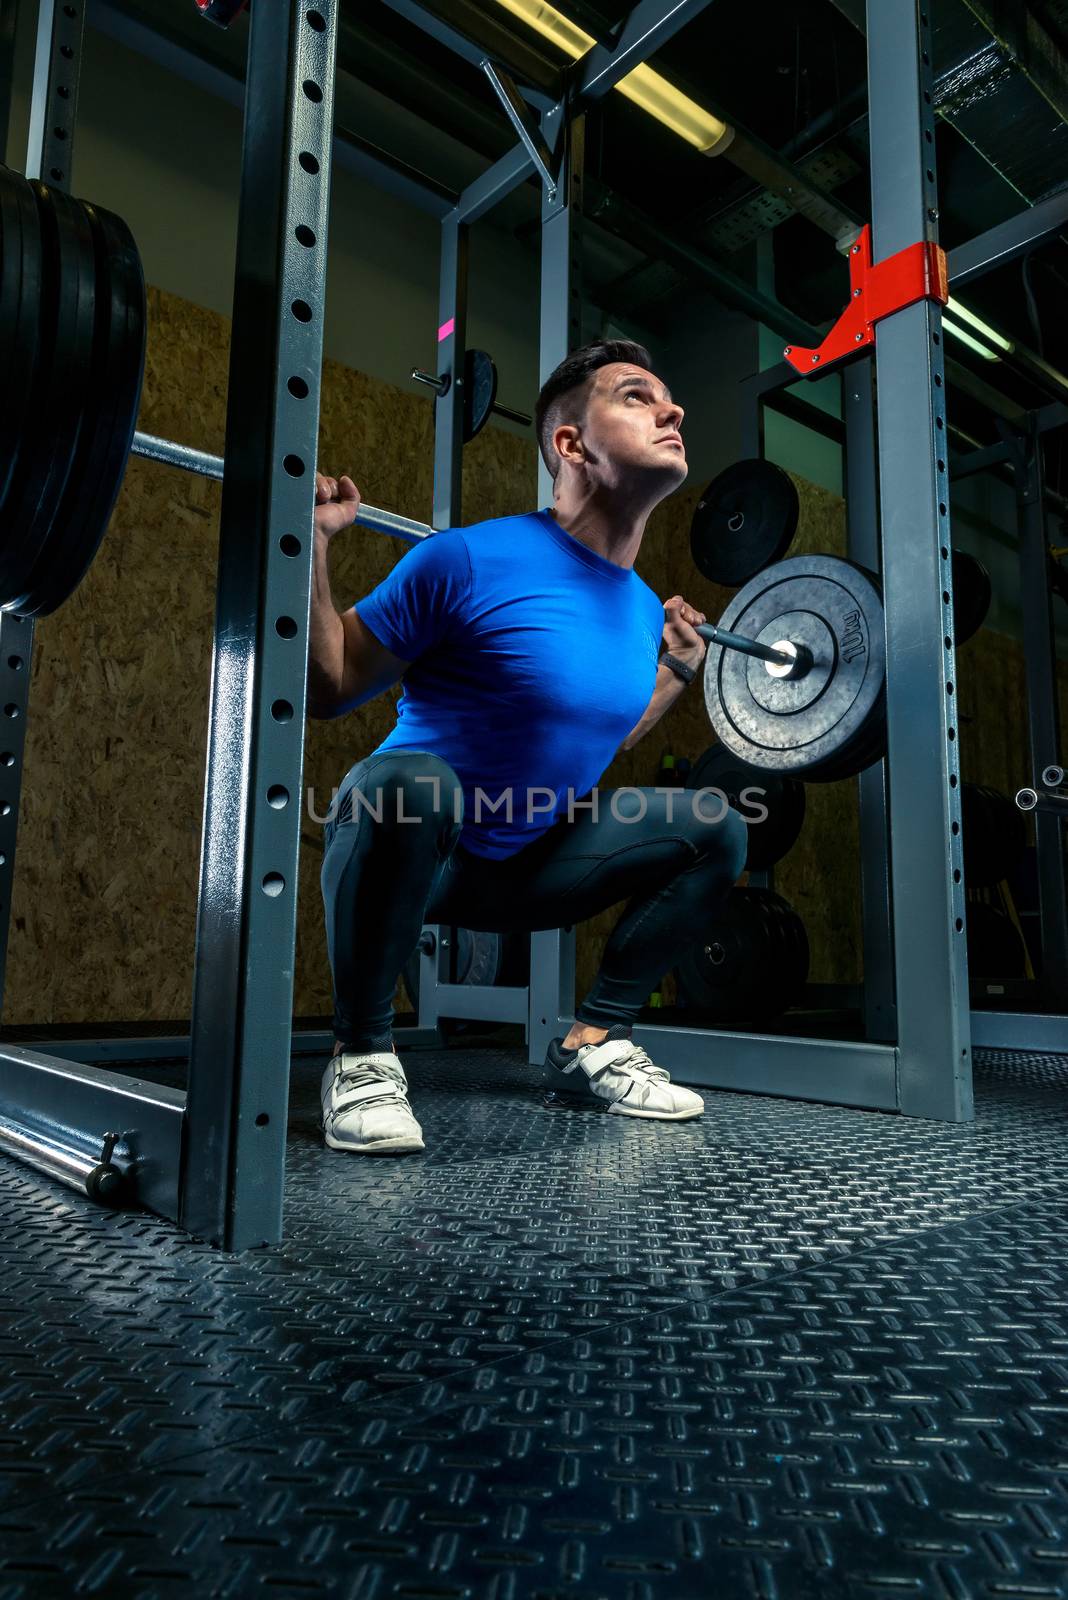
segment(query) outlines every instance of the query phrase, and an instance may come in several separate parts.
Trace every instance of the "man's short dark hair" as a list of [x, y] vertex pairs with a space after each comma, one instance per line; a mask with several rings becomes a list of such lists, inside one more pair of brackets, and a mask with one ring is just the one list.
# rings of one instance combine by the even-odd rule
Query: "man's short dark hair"
[[586, 399], [585, 386], [591, 375], [600, 368], [609, 364], [627, 362], [651, 371], [651, 356], [644, 346], [630, 340], [620, 339], [589, 344], [575, 351], [559, 364], [543, 385], [539, 394], [535, 412], [536, 433], [542, 457], [552, 477], [556, 478], [560, 465], [560, 458], [552, 443], [554, 431], [563, 424], [581, 422], [584, 416]]

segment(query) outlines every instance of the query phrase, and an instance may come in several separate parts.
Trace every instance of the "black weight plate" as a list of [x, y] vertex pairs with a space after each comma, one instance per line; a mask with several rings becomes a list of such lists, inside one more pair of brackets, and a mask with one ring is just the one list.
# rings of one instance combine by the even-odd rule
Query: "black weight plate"
[[20, 615], [49, 615], [72, 594], [83, 579], [106, 532], [123, 479], [138, 413], [144, 369], [146, 314], [144, 278], [136, 244], [124, 221], [108, 211], [85, 204], [83, 208], [92, 229], [99, 289], [94, 362], [94, 400], [79, 449], [82, 490], [77, 499], [68, 498], [57, 518], [47, 564], [37, 569], [31, 577], [31, 591]]
[[776, 1017], [799, 1000], [807, 973], [807, 939], [802, 950], [797, 946], [799, 920], [785, 901], [772, 891], [752, 888], [733, 888], [721, 914], [702, 923], [702, 935], [680, 960], [675, 974], [681, 1003], [718, 1020], [734, 1019], [759, 1022]]
[[495, 365], [487, 352], [478, 349], [465, 352], [464, 373], [465, 392], [464, 401], [464, 443], [469, 442], [482, 430], [489, 418], [496, 400], [498, 377]]
[[796, 531], [799, 512], [798, 492], [788, 474], [770, 462], [757, 458], [739, 461], [718, 475], [704, 490], [691, 522], [691, 554], [697, 569], [710, 581], [729, 587], [739, 587], [772, 563], [784, 558]]
[[[26, 422], [26, 397], [33, 389], [40, 327], [40, 282], [42, 275], [37, 207], [29, 184], [18, 174], [0, 165], [0, 359], [3, 363], [3, 382], [0, 386], [0, 519], [17, 464]], [[19, 526], [10, 526], [10, 537], [19, 541]], [[8, 523], [0, 522], [5, 540], [8, 535]]]
[[27, 445], [19, 460], [6, 503], [7, 525], [20, 532], [6, 543], [0, 568], [0, 583], [6, 604], [18, 614], [31, 571], [47, 549], [53, 519], [63, 502], [87, 405], [90, 399], [96, 274], [91, 231], [83, 212], [68, 196], [35, 181], [30, 185], [37, 205], [42, 241], [41, 344], [36, 383], [27, 403]]
[[[765, 870], [784, 858], [798, 838], [804, 821], [806, 797], [803, 783], [787, 775], [759, 772], [740, 761], [726, 746], [718, 744], [710, 747], [694, 764], [687, 776], [686, 787], [691, 789], [712, 788], [725, 794], [729, 803], [746, 820], [748, 828], [747, 871]], [[761, 818], [760, 809], [766, 810], [767, 815]]]
[[723, 744], [748, 765], [765, 772], [789, 772], [813, 781], [831, 781], [827, 767], [837, 778], [844, 752], [862, 752], [865, 765], [883, 709], [885, 677], [885, 640], [880, 592], [872, 575], [852, 563], [825, 554], [791, 557], [751, 580], [730, 602], [719, 622], [722, 628], [772, 644], [785, 640], [808, 646], [814, 660], [811, 670], [798, 680], [776, 677], [761, 660], [713, 643], [708, 646], [704, 672], [705, 703], [714, 729]]
[[992, 598], [991, 578], [986, 568], [974, 555], [955, 547], [952, 551], [952, 567], [954, 640], [956, 647], [970, 639], [981, 627], [989, 611]]
[[1012, 875], [1026, 848], [1026, 824], [1024, 816], [1010, 799], [993, 788], [967, 783], [961, 785], [962, 835], [966, 886], [970, 888], [994, 886]]
[[1026, 977], [1027, 953], [1019, 932], [1007, 913], [998, 906], [975, 900], [968, 903], [966, 911], [967, 960], [969, 976], [973, 981], [997, 983]]

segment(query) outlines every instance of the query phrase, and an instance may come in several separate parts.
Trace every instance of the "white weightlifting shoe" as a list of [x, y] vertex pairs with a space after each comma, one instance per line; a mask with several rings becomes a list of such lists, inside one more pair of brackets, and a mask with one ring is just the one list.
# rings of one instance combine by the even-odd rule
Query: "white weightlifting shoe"
[[654, 1064], [642, 1048], [631, 1041], [626, 1025], [618, 1024], [609, 1029], [605, 1039], [570, 1050], [562, 1049], [563, 1037], [550, 1042], [545, 1067], [550, 1081], [543, 1100], [549, 1106], [596, 1101], [605, 1102], [608, 1113], [656, 1120], [686, 1120], [699, 1116], [704, 1110], [703, 1098], [692, 1090], [673, 1084], [666, 1070]]
[[407, 1098], [407, 1081], [399, 1057], [391, 1051], [363, 1052], [347, 1049], [332, 1058], [324, 1072], [321, 1087], [322, 1121], [325, 1143], [329, 1148], [369, 1154], [393, 1154], [424, 1150], [422, 1131], [413, 1114]]

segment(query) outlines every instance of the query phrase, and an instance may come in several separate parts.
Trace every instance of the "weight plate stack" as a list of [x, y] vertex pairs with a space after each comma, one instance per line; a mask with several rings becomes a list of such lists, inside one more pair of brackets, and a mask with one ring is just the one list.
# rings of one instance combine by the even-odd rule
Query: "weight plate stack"
[[9, 489], [17, 469], [26, 433], [25, 399], [34, 387], [40, 327], [41, 245], [36, 206], [28, 183], [19, 175], [0, 165], [0, 358], [5, 381], [0, 388], [0, 586], [10, 551], [9, 526], [12, 539], [17, 540], [19, 530], [7, 522], [4, 510]]
[[19, 613], [33, 567], [47, 556], [51, 562], [50, 536], [55, 515], [75, 488], [70, 483], [75, 453], [85, 418], [95, 401], [92, 389], [92, 362], [96, 293], [96, 270], [90, 225], [79, 204], [64, 194], [35, 181], [29, 186], [37, 207], [42, 245], [41, 340], [36, 382], [26, 401], [27, 440], [9, 495], [6, 514], [13, 536], [5, 545], [3, 596], [6, 607]]
[[731, 889], [722, 915], [704, 922], [701, 938], [679, 962], [676, 973], [679, 1007], [695, 1010], [716, 1021], [763, 1022], [778, 1016], [801, 1001], [808, 975], [809, 949], [803, 922], [790, 905], [773, 891], [748, 887]]
[[797, 529], [799, 506], [797, 491], [789, 475], [771, 462], [756, 458], [739, 461], [721, 472], [704, 490], [691, 522], [691, 555], [698, 570], [710, 581], [728, 587], [738, 587], [785, 556]]
[[763, 660], [711, 643], [706, 654], [704, 677], [705, 704], [718, 739], [742, 761], [761, 772], [793, 773], [808, 781], [829, 782], [858, 773], [881, 757], [885, 749], [885, 640], [881, 594], [875, 575], [852, 563], [828, 555], [806, 555], [783, 560], [745, 585], [732, 600], [718, 623], [722, 628], [773, 646], [784, 640], [807, 647], [813, 664], [799, 678], [779, 677]]
[[22, 616], [43, 616], [53, 612], [78, 588], [103, 540], [124, 476], [139, 409], [145, 359], [146, 305], [143, 272], [135, 241], [125, 223], [114, 214], [87, 204], [70, 202], [83, 213], [92, 243], [97, 290], [92, 363], [92, 402], [88, 405], [72, 468], [70, 491], [56, 511], [47, 548], [31, 573], [26, 593], [14, 609]]
[[[743, 816], [748, 825], [747, 871], [766, 870], [784, 858], [796, 842], [804, 822], [806, 797], [803, 783], [786, 774], [761, 772], [743, 763], [723, 744], [712, 745], [695, 763], [686, 778], [686, 787], [692, 789], [716, 789], [724, 794], [729, 805]], [[758, 812], [762, 806], [768, 814], [762, 820]]]
[[144, 367], [145, 288], [136, 246], [125, 224], [56, 190], [0, 167], [0, 355], [6, 360], [5, 382], [0, 400], [0, 606], [21, 616], [48, 614], [69, 597], [83, 577], [104, 535], [123, 477], [135, 427]]

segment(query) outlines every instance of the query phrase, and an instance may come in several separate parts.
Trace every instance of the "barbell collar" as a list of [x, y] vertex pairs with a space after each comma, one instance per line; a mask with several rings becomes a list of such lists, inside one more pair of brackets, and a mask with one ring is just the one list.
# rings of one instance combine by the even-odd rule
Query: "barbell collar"
[[1040, 812], [1068, 818], [1068, 795], [1050, 794], [1043, 794], [1032, 788], [1028, 787], [1018, 790], [1014, 801], [1020, 810], [1026, 812]]

